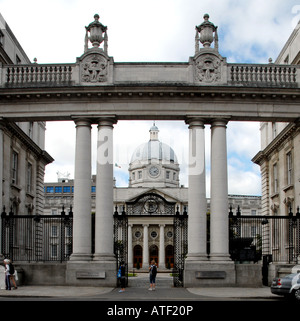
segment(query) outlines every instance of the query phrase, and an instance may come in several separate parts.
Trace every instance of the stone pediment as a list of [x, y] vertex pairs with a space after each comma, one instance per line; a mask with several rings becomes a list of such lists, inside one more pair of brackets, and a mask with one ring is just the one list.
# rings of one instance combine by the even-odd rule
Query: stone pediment
[[175, 209], [176, 201], [172, 202], [173, 201], [167, 201], [166, 198], [157, 193], [153, 190], [152, 190], [145, 193], [143, 193], [136, 197], [131, 199], [131, 200], [126, 202], [127, 210], [127, 215], [175, 215]]

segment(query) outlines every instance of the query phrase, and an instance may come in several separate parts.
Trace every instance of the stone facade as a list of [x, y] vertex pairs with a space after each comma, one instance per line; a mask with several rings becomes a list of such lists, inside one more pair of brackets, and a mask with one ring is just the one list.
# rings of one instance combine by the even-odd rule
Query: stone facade
[[[47, 164], [53, 161], [52, 157], [44, 150], [45, 140], [45, 121], [35, 122], [10, 122], [4, 119], [0, 116], [0, 197], [0, 204], [1, 212], [4, 205], [8, 213], [11, 209], [15, 215], [28, 214], [34, 215], [43, 213], [44, 199], [43, 182], [44, 184], [44, 171]], [[3, 17], [0, 14], [0, 39], [1, 43], [0, 48], [0, 69], [4, 66], [9, 64], [16, 66], [20, 64], [30, 64], [30, 61], [9, 27]]]
[[[300, 186], [299, 182], [300, 176], [299, 152], [300, 148], [300, 143], [299, 139], [300, 131], [299, 123], [297, 120], [293, 122], [262, 122], [260, 127], [261, 133], [261, 150], [253, 159], [254, 162], [260, 165], [262, 177], [262, 212], [266, 215], [287, 215], [291, 210], [295, 214], [300, 203]], [[299, 22], [277, 58], [275, 63], [284, 64], [291, 64], [300, 65], [300, 49], [299, 45], [300, 39], [300, 22]]]

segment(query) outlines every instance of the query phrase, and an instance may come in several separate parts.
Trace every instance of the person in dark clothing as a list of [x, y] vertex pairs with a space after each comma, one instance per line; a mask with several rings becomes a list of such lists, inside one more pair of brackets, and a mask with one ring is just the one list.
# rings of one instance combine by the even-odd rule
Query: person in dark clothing
[[124, 261], [122, 261], [120, 266], [121, 274], [120, 283], [121, 281], [121, 290], [118, 292], [125, 292], [126, 280], [126, 275], [125, 277], [126, 270]]
[[157, 267], [155, 261], [153, 260], [152, 259], [151, 264], [149, 268], [150, 282], [150, 286], [148, 290], [153, 291], [155, 291], [155, 283], [157, 271]]

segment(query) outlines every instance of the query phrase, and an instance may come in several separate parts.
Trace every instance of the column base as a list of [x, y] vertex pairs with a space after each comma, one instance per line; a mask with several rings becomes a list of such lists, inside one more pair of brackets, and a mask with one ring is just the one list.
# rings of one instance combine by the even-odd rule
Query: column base
[[79, 253], [75, 254], [73, 253], [70, 257], [70, 261], [83, 262], [91, 261], [93, 259], [92, 254], [83, 254]]
[[232, 261], [229, 254], [222, 254], [224, 253], [217, 254], [219, 253], [212, 254], [211, 252], [210, 257], [210, 261], [216, 261], [229, 262], [227, 261], [232, 262]]
[[93, 286], [112, 287], [116, 287], [117, 281], [116, 261], [115, 257], [110, 255], [110, 256], [98, 258], [91, 261], [85, 261], [81, 260], [79, 261], [71, 260], [67, 262], [66, 275], [66, 282], [68, 285], [85, 286]]
[[116, 263], [116, 258], [114, 254], [100, 253], [95, 253], [93, 259], [94, 262], [114, 262], [115, 265]]
[[199, 262], [199, 264], [204, 261], [204, 262], [208, 260], [208, 258], [207, 254], [203, 253], [194, 253], [192, 254], [187, 254], [187, 256], [185, 262], [189, 261], [194, 262], [194, 263]]
[[184, 275], [184, 287], [200, 287], [204, 286], [211, 287], [228, 286], [232, 286], [236, 285], [236, 273], [235, 266], [233, 261], [209, 261], [211, 260], [203, 261], [190, 260], [187, 258], [185, 262]]

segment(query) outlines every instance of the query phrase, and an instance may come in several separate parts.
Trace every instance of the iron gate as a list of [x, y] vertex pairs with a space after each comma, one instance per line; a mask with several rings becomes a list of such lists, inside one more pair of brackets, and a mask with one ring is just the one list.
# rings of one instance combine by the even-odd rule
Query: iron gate
[[60, 215], [16, 215], [11, 211], [7, 214], [4, 206], [1, 216], [1, 252], [3, 256], [14, 261], [41, 262], [46, 262], [51, 261], [62, 262], [68, 260], [72, 252], [72, 246], [73, 238], [72, 234], [73, 218], [72, 207], [67, 215], [63, 209]]
[[285, 262], [291, 264], [297, 264], [300, 253], [300, 215], [298, 206], [296, 215], [295, 216], [290, 208], [288, 215], [274, 215], [270, 216], [254, 215], [242, 215], [239, 206], [234, 216], [231, 207], [229, 214], [229, 250], [232, 261], [241, 262], [249, 261], [254, 263], [262, 260], [262, 283], [267, 286], [268, 278], [268, 266], [270, 262]]
[[[116, 275], [119, 268], [122, 262], [126, 263], [125, 264], [125, 269], [126, 287], [128, 284], [128, 218], [126, 214], [124, 205], [121, 215], [117, 210], [117, 205], [114, 213], [114, 232], [113, 230], [114, 236], [114, 253], [116, 257]], [[117, 286], [120, 286], [120, 279], [117, 278]]]
[[184, 287], [184, 264], [187, 253], [188, 247], [188, 217], [185, 207], [183, 214], [179, 214], [178, 207], [174, 217], [174, 260], [173, 275], [173, 279], [174, 287]]

